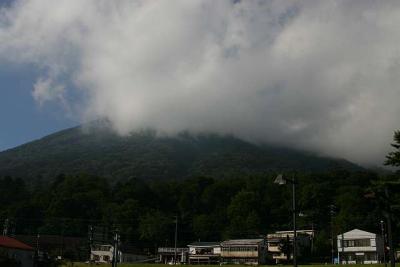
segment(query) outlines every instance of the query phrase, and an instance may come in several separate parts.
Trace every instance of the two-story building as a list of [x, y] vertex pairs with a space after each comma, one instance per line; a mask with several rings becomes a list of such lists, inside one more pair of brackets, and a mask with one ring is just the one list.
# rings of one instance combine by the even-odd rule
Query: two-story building
[[180, 247], [176, 248], [176, 253], [174, 247], [159, 247], [158, 250], [159, 259], [158, 262], [166, 264], [173, 264], [175, 259], [175, 254], [176, 256], [176, 263], [186, 263], [187, 261], [187, 257], [189, 249]]
[[221, 246], [219, 242], [195, 242], [188, 245], [189, 250], [188, 257], [188, 263], [191, 264], [219, 264], [220, 262], [221, 250]]
[[[293, 254], [292, 252], [294, 232], [292, 231], [277, 231], [274, 233], [267, 235], [267, 249], [268, 253], [276, 264], [291, 260], [293, 259]], [[297, 253], [298, 256], [302, 255], [303, 252], [307, 251], [311, 252], [313, 240], [314, 239], [315, 231], [313, 230], [297, 230], [297, 243], [298, 248]], [[283, 248], [285, 245], [290, 247], [290, 254], [286, 253]]]
[[112, 262], [114, 253], [114, 248], [112, 245], [106, 244], [94, 244], [96, 245], [92, 245], [91, 250], [90, 259], [92, 262], [99, 263], [108, 263]]
[[357, 229], [356, 229], [340, 234], [337, 237], [338, 257], [339, 261], [343, 264], [370, 264], [379, 263], [383, 255], [383, 240], [379, 235]]
[[235, 240], [228, 240], [221, 243], [221, 263], [228, 264], [252, 264], [257, 265], [266, 263], [266, 244], [265, 239], [239, 239]]

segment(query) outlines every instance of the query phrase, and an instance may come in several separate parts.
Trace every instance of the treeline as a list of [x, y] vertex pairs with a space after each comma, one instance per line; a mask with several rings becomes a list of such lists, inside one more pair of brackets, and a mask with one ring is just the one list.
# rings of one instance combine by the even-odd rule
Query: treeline
[[[180, 181], [153, 181], [147, 182], [137, 179], [111, 184], [105, 178], [88, 175], [58, 175], [51, 184], [38, 182], [32, 187], [28, 187], [21, 178], [6, 177], [0, 178], [0, 217], [4, 223], [8, 219], [8, 232], [14, 234], [49, 234], [88, 237], [88, 225], [105, 226], [112, 230], [118, 228], [122, 241], [140, 247], [154, 248], [158, 246], [173, 246], [176, 215], [178, 219], [178, 239], [181, 246], [193, 241], [216, 241], [232, 238], [249, 238], [263, 236], [276, 230], [288, 230], [292, 228], [291, 207], [292, 196], [290, 186], [280, 186], [273, 183], [276, 173], [263, 176], [245, 176], [218, 179], [207, 177], [197, 177]], [[383, 211], [373, 191], [383, 178], [372, 172], [349, 172], [342, 169], [327, 173], [311, 174], [297, 173], [298, 229], [313, 228], [318, 232], [314, 241], [316, 255], [330, 257], [330, 236], [356, 228], [379, 233], [379, 223], [383, 218]], [[393, 201], [400, 205], [397, 190], [392, 190]], [[400, 228], [395, 224], [395, 230]]]

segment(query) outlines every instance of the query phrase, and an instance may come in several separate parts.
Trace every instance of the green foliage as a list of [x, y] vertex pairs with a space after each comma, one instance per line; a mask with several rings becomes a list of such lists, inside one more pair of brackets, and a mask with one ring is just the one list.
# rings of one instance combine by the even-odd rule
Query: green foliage
[[[53, 182], [27, 188], [21, 179], [6, 177], [0, 179], [3, 201], [0, 205], [2, 223], [7, 217], [16, 234], [62, 234], [70, 236], [87, 237], [88, 225], [104, 226], [111, 231], [118, 227], [122, 241], [141, 247], [154, 248], [155, 244], [173, 246], [175, 224], [174, 216], [178, 215], [178, 245], [185, 245], [196, 240], [209, 241], [218, 241], [227, 238], [249, 238], [258, 237], [274, 231], [291, 229], [291, 187], [273, 184], [275, 175], [255, 175], [226, 177], [221, 179], [206, 177], [197, 177], [180, 181], [143, 181], [135, 178], [109, 185], [107, 179], [96, 176], [80, 174], [82, 175], [59, 175], [53, 178]], [[365, 190], [376, 182], [378, 178], [373, 172], [347, 172], [340, 169], [332, 172], [313, 174], [297, 173], [298, 184], [297, 189], [298, 209], [304, 215], [298, 218], [298, 228], [309, 229], [313, 226], [318, 232], [315, 242], [315, 253], [321, 257], [330, 257], [329, 242], [332, 224], [334, 235], [356, 227], [375, 232], [379, 232], [379, 221], [382, 217], [379, 203], [365, 199]], [[329, 207], [333, 203], [337, 209], [331, 218]], [[400, 203], [397, 195], [393, 195], [394, 201]], [[6, 192], [13, 192], [12, 196]]]
[[289, 239], [289, 236], [288, 236], [285, 238], [280, 240], [279, 247], [282, 252], [286, 255], [286, 261], [289, 262], [293, 249], [293, 246]]
[[256, 236], [261, 233], [260, 228], [261, 223], [258, 208], [260, 207], [258, 198], [256, 196], [255, 192], [240, 191], [233, 197], [227, 209], [228, 218], [230, 222], [228, 230], [228, 236], [234, 238], [243, 238], [251, 236]]
[[[381, 177], [375, 173], [359, 169], [351, 164], [324, 159], [289, 150], [256, 146], [231, 137], [223, 137], [214, 135], [192, 136], [186, 133], [176, 138], [157, 137], [151, 132], [133, 134], [128, 137], [118, 137], [106, 132], [96, 136], [85, 134], [78, 129], [71, 129], [0, 155], [0, 173], [18, 173], [18, 176], [0, 176], [0, 220], [2, 224], [8, 217], [10, 233], [36, 235], [37, 233], [87, 237], [89, 225], [102, 226], [110, 232], [115, 229], [119, 229], [122, 241], [139, 247], [153, 248], [157, 245], [173, 246], [175, 223], [174, 217], [178, 216], [178, 247], [197, 240], [206, 241], [218, 241], [229, 238], [250, 238], [263, 236], [276, 230], [287, 230], [292, 228], [291, 186], [280, 186], [273, 183], [276, 172], [293, 168], [299, 164], [303, 165], [296, 174], [297, 186], [297, 209], [303, 216], [298, 218], [298, 229], [317, 229], [314, 245], [313, 257], [324, 261], [330, 257], [330, 237], [355, 228], [379, 233], [379, 223], [387, 206], [378, 197], [387, 198], [378, 184], [390, 182], [390, 202], [395, 222], [399, 222], [400, 191], [395, 188], [393, 182], [398, 180], [395, 176]], [[366, 192], [372, 188], [377, 195], [375, 200], [366, 198]], [[394, 166], [398, 155], [393, 151], [388, 157]], [[395, 236], [399, 235], [400, 225], [393, 225]], [[400, 147], [400, 133], [396, 131], [395, 141]], [[330, 205], [335, 205], [334, 213], [330, 214]], [[109, 180], [118, 178], [114, 183]], [[316, 172], [320, 168], [325, 170]]]
[[396, 151], [389, 152], [387, 156], [386, 157], [385, 165], [389, 165], [393, 166], [398, 167], [400, 166], [400, 129], [399, 131], [395, 131], [393, 139], [394, 139], [394, 143], [391, 144], [391, 145], [395, 150]]
[[84, 173], [104, 177], [113, 182], [120, 181], [126, 181], [132, 178], [147, 180], [181, 179], [190, 177], [209, 176], [219, 178], [237, 176], [259, 175], [281, 170], [325, 171], [339, 166], [351, 170], [362, 170], [357, 166], [347, 161], [320, 157], [307, 153], [290, 149], [249, 143], [231, 136], [223, 136], [212, 134], [192, 135], [188, 133], [182, 133], [175, 137], [167, 137], [157, 136], [154, 131], [142, 131], [121, 137], [104, 128], [92, 128], [88, 130], [88, 126], [69, 129], [48, 136], [44, 138], [4, 152], [0, 152], [0, 176], [7, 176], [20, 177], [31, 183], [46, 183], [50, 181], [60, 173], [77, 174]]
[[141, 239], [154, 242], [155, 244], [159, 244], [168, 238], [168, 234], [171, 229], [171, 217], [169, 217], [162, 212], [158, 210], [151, 210], [144, 215], [140, 218], [139, 229], [140, 237]]

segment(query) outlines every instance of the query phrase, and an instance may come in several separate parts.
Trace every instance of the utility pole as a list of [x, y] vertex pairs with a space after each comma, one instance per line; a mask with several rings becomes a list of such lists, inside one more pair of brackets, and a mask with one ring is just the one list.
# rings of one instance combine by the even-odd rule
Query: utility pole
[[314, 252], [313, 254], [314, 250], [314, 236], [315, 238], [314, 229], [314, 222], [311, 222], [312, 235], [311, 236], [311, 254], [313, 257]]
[[293, 266], [296, 267], [297, 267], [297, 236], [296, 213], [297, 212], [296, 207], [296, 183], [294, 175], [293, 174], [292, 187], [292, 197], [293, 215]]
[[118, 230], [116, 230], [114, 237], [114, 249], [113, 254], [112, 267], [117, 267], [118, 261], [118, 251], [119, 237], [120, 239], [118, 232]]
[[4, 223], [3, 232], [3, 236], [7, 236], [8, 234], [9, 220], [8, 218], [7, 218]]
[[[389, 250], [389, 258], [391, 267], [395, 267], [395, 252], [393, 243], [392, 224], [392, 208], [389, 190], [389, 185], [391, 189], [398, 189], [400, 184], [399, 181], [386, 181], [376, 184], [376, 189], [364, 196], [367, 198], [373, 198], [377, 200], [379, 204], [380, 202], [384, 217], [386, 217], [387, 234]], [[381, 225], [382, 228], [382, 222]]]
[[93, 241], [93, 226], [91, 225], [89, 225], [88, 233], [89, 241], [89, 264], [92, 265], [92, 261], [91, 257], [92, 253]]
[[391, 267], [395, 267], [395, 260], [393, 240], [392, 229], [392, 210], [391, 206], [389, 202], [389, 192], [387, 184], [384, 189], [385, 193], [387, 209], [387, 229], [388, 235], [389, 249], [390, 265]]
[[174, 264], [177, 264], [177, 247], [178, 231], [178, 216], [175, 216], [175, 230], [174, 247]]
[[334, 245], [334, 238], [333, 223], [334, 207], [334, 206], [332, 203], [330, 206], [331, 223], [331, 262], [332, 264], [336, 263], [334, 261], [335, 254]]
[[384, 266], [387, 267], [386, 256], [386, 245], [385, 238], [384, 225], [384, 221], [382, 220], [380, 221], [381, 229], [382, 238], [383, 246], [383, 256]]
[[39, 251], [39, 243], [40, 235], [38, 231], [36, 239], [36, 244], [35, 259], [35, 266], [37, 266], [39, 262], [39, 256], [40, 258]]
[[[342, 230], [341, 233], [342, 231], [341, 236], [341, 245], [342, 255], [342, 259], [344, 256], [344, 236], [343, 229], [340, 230]], [[341, 261], [342, 261], [338, 256], [339, 264], [340, 262]], [[346, 257], [346, 264], [348, 264], [348, 261]]]
[[294, 173], [292, 179], [284, 177], [282, 174], [280, 174], [275, 178], [274, 183], [280, 185], [284, 185], [288, 183], [292, 183], [292, 202], [293, 222], [293, 267], [297, 267], [297, 236], [296, 217], [296, 212], [297, 214], [296, 205], [296, 178]]

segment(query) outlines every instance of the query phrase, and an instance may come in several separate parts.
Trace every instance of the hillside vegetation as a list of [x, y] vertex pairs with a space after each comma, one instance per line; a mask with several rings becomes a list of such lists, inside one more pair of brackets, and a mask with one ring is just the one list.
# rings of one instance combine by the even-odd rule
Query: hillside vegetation
[[[229, 136], [206, 135], [194, 136], [186, 133], [173, 138], [157, 137], [152, 131], [139, 133], [126, 137], [118, 137], [106, 131], [85, 134], [79, 127], [61, 132], [1, 154], [0, 195], [0, 221], [7, 222], [12, 235], [57, 235], [87, 238], [89, 226], [95, 226], [110, 241], [114, 230], [119, 230], [122, 242], [153, 254], [158, 246], [170, 246], [174, 245], [175, 221], [178, 217], [179, 231], [178, 246], [184, 246], [196, 240], [217, 241], [235, 238], [251, 238], [263, 236], [274, 231], [292, 229], [292, 192], [290, 186], [279, 186], [273, 182], [279, 169], [292, 178], [295, 173], [287, 170], [296, 169], [296, 189], [299, 229], [317, 229], [312, 255], [304, 253], [301, 260], [309, 262], [329, 262], [331, 253], [330, 236], [356, 228], [376, 233], [380, 232], [380, 222], [391, 207], [399, 207], [400, 199], [398, 177], [395, 173], [385, 176], [362, 169], [345, 161], [322, 158], [292, 150], [254, 145]], [[65, 258], [72, 260], [86, 260], [87, 250], [87, 246], [81, 248], [65, 250]], [[392, 209], [394, 242], [398, 245], [400, 223], [398, 209]], [[32, 185], [25, 178], [34, 177]], [[19, 175], [4, 175], [17, 171]]]
[[136, 178], [149, 180], [162, 179], [180, 179], [199, 176], [209, 176], [217, 178], [228, 177], [233, 174], [237, 175], [260, 174], [286, 170], [294, 170], [312, 172], [325, 171], [339, 167], [348, 170], [358, 170], [362, 168], [344, 160], [319, 157], [309, 153], [265, 145], [256, 145], [236, 138], [232, 136], [223, 136], [212, 134], [193, 135], [188, 133], [182, 133], [173, 137], [161, 137], [156, 135], [154, 131], [144, 131], [133, 133], [128, 136], [118, 136], [103, 127], [95, 127], [85, 130], [81, 127], [76, 127], [53, 134], [36, 141], [0, 153], [0, 176], [9, 175], [31, 181], [40, 177], [45, 180], [62, 173], [71, 174], [85, 173], [105, 177], [113, 181], [127, 180], [131, 178]]

